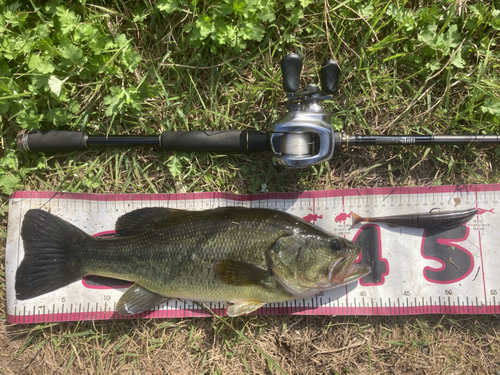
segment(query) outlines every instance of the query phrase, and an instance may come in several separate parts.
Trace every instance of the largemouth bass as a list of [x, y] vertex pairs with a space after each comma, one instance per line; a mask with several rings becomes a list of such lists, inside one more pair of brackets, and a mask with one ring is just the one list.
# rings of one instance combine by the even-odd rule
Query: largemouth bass
[[280, 302], [309, 296], [354, 281], [370, 272], [369, 266], [353, 264], [361, 251], [357, 243], [335, 236], [296, 217], [283, 212], [265, 209], [232, 207], [198, 211], [189, 211], [166, 208], [144, 208], [125, 214], [118, 219], [115, 226], [117, 236], [113, 238], [95, 238], [60, 218], [40, 209], [29, 210], [24, 218], [21, 230], [25, 254], [16, 274], [16, 299], [25, 300], [56, 290], [91, 274], [136, 282], [123, 295], [117, 304], [116, 311], [124, 315], [130, 315], [151, 309], [171, 298], [180, 298], [198, 301], [231, 302], [227, 312], [231, 317], [249, 313], [270, 302]]

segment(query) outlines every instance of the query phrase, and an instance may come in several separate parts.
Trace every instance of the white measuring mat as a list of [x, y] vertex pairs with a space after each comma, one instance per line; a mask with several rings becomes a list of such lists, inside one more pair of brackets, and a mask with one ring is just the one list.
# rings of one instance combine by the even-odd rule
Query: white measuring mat
[[[66, 287], [29, 300], [16, 300], [14, 287], [16, 271], [23, 257], [23, 244], [20, 234], [23, 217], [29, 209], [38, 208], [47, 210], [93, 235], [113, 233], [116, 220], [125, 213], [144, 207], [167, 207], [191, 210], [201, 210], [226, 206], [256, 207], [282, 210], [300, 217], [333, 233], [360, 242], [363, 250], [357, 261], [371, 265], [372, 273], [358, 281], [308, 298], [267, 305], [252, 314], [262, 315], [298, 314], [311, 315], [397, 315], [439, 313], [470, 314], [500, 314], [500, 298], [496, 298], [500, 287], [500, 184], [426, 187], [358, 189], [294, 193], [273, 193], [253, 195], [241, 195], [221, 193], [165, 194], [128, 194], [120, 195], [38, 192], [16, 192], [10, 198], [6, 258], [7, 312], [9, 322], [20, 323], [98, 319], [132, 318], [117, 315], [114, 311], [117, 302], [131, 283], [95, 277], [87, 277]], [[351, 211], [365, 217], [396, 215], [428, 212], [434, 208], [445, 210], [479, 209], [478, 214], [465, 225], [449, 229], [415, 229], [376, 223], [358, 224], [351, 228]], [[191, 301], [174, 299], [156, 309], [139, 314], [134, 318], [210, 316], [209, 312]], [[205, 305], [217, 314], [225, 314], [224, 304], [214, 303]]]

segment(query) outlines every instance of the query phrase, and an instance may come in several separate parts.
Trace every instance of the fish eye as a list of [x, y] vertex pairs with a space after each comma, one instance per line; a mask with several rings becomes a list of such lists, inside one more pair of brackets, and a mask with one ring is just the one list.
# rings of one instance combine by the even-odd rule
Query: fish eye
[[331, 243], [331, 249], [337, 251], [341, 249], [342, 247], [341, 243], [339, 242], [341, 241], [336, 240]]

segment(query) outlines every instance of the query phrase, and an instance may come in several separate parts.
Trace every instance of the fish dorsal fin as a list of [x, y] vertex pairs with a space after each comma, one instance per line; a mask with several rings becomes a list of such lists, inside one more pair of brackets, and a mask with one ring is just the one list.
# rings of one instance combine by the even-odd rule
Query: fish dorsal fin
[[268, 302], [250, 300], [234, 300], [230, 302], [235, 303], [227, 308], [227, 312], [228, 316], [233, 317], [239, 316], [241, 315], [248, 314], [260, 308]]
[[271, 272], [268, 270], [253, 264], [231, 260], [222, 260], [215, 265], [215, 273], [223, 283], [230, 285], [242, 286], [255, 285], [261, 285], [265, 283], [267, 279], [271, 276]]
[[119, 314], [126, 315], [131, 315], [140, 313], [144, 311], [152, 309], [164, 302], [168, 301], [169, 298], [152, 292], [137, 284], [134, 284], [125, 292], [119, 300], [116, 306], [116, 310]]
[[152, 208], [144, 208], [135, 210], [125, 214], [123, 216], [119, 217], [115, 225], [115, 231], [121, 236], [133, 235], [154, 227], [159, 221], [168, 217], [173, 219], [177, 215], [188, 211], [170, 208], [150, 207]]

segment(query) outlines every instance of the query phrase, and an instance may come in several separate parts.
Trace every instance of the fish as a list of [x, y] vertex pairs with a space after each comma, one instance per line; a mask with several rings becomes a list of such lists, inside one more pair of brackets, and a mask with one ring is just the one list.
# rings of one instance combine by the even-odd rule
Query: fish
[[123, 315], [133, 315], [152, 309], [172, 298], [188, 299], [193, 301], [230, 303], [227, 312], [228, 316], [237, 316], [253, 312], [268, 303], [281, 302], [310, 296], [357, 280], [370, 272], [370, 266], [355, 264], [361, 250], [358, 244], [328, 232], [286, 212], [257, 208], [229, 207], [192, 211], [158, 207], [137, 209], [119, 217], [115, 225], [116, 236], [111, 238], [94, 237], [61, 218], [41, 209], [27, 210], [21, 228], [24, 256], [16, 272], [15, 288], [17, 300], [26, 300], [54, 291], [90, 275], [115, 278], [133, 282], [116, 304], [116, 312]]
[[479, 210], [474, 208], [465, 210], [445, 211], [434, 211], [432, 210], [428, 213], [417, 213], [378, 217], [363, 217], [351, 211], [352, 219], [352, 226], [362, 222], [376, 222], [389, 224], [391, 226], [404, 226], [412, 228], [422, 228], [424, 229], [445, 227], [453, 227], [461, 225], [467, 222], [479, 212]]

